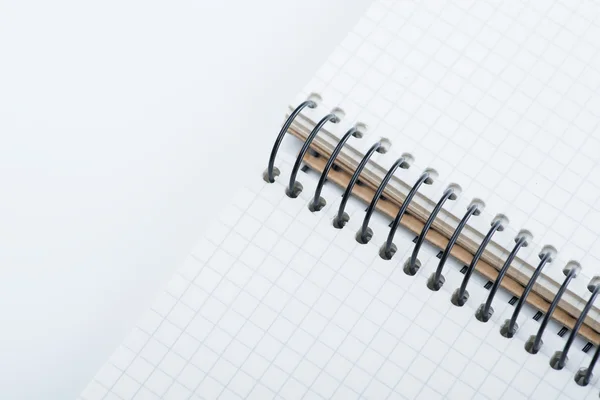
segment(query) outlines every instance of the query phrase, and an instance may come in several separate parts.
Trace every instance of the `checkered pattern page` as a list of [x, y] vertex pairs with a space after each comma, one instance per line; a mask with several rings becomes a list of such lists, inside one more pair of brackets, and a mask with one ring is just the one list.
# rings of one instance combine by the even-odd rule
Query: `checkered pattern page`
[[541, 352], [534, 356], [524, 350], [525, 340], [539, 328], [539, 314], [526, 307], [521, 313], [517, 335], [511, 340], [499, 335], [500, 324], [511, 315], [516, 300], [501, 290], [493, 302], [495, 311], [491, 320], [484, 324], [474, 317], [475, 309], [485, 300], [491, 283], [475, 275], [468, 286], [470, 297], [465, 307], [455, 307], [449, 297], [462, 281], [464, 266], [449, 258], [444, 269], [445, 283], [437, 293], [426, 288], [426, 281], [437, 265], [440, 250], [425, 244], [418, 255], [423, 265], [415, 277], [406, 275], [401, 267], [413, 249], [415, 235], [401, 228], [394, 239], [399, 251], [388, 261], [378, 256], [379, 247], [387, 235], [390, 220], [376, 213], [369, 224], [375, 234], [368, 244], [359, 244], [354, 237], [362, 222], [366, 205], [352, 198], [347, 208], [351, 221], [342, 229], [335, 229], [331, 224], [340, 202], [341, 190], [328, 182], [324, 187], [325, 209], [311, 214], [307, 206], [318, 177], [313, 171], [301, 171], [298, 178], [305, 187], [299, 198], [291, 199], [283, 193], [294, 160], [281, 153], [277, 163], [283, 173], [273, 185], [263, 182], [260, 171], [233, 199], [151, 307], [81, 395], [81, 400], [152, 399], [283, 399], [457, 399], [597, 399], [596, 379], [589, 387], [579, 387], [573, 380], [574, 371], [589, 362], [593, 350], [577, 338], [564, 371], [553, 371], [549, 366], [549, 356], [564, 345], [564, 333], [558, 325], [549, 325]]
[[[439, 172], [441, 183], [456, 182], [462, 186], [464, 199], [481, 198], [487, 205], [484, 229], [489, 229], [489, 219], [499, 212], [508, 215], [512, 233], [524, 228], [532, 232], [537, 245], [529, 248], [533, 264], [542, 245], [549, 244], [556, 247], [563, 262], [572, 259], [582, 262], [586, 278], [577, 279], [578, 290], [584, 290], [590, 277], [600, 273], [600, 129], [600, 2], [584, 0], [537, 0], [529, 1], [469, 0], [462, 1], [434, 0], [401, 1], [377, 0], [332, 54], [294, 103], [301, 101], [311, 91], [323, 96], [322, 114], [336, 105], [344, 109], [348, 120], [365, 122], [371, 127], [365, 138], [353, 145], [364, 150], [382, 136], [392, 139], [396, 153], [411, 152], [416, 158], [415, 168], [433, 167]], [[547, 272], [562, 282], [561, 266]], [[464, 214], [465, 207], [456, 207], [458, 215]]]

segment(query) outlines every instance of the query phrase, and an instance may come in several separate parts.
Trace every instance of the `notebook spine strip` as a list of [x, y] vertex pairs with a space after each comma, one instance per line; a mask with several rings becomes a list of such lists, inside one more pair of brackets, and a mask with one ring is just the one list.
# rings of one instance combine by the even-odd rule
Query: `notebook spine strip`
[[[418, 254], [428, 232], [445, 203], [457, 199], [461, 190], [457, 184], [449, 184], [427, 219], [416, 241], [411, 255], [404, 264], [403, 271], [410, 276], [417, 275], [421, 265]], [[386, 153], [391, 145], [387, 139], [381, 139], [370, 147], [356, 167], [344, 191], [337, 213], [332, 222], [334, 228], [342, 230], [350, 218], [345, 209], [348, 200], [362, 172], [375, 153]], [[521, 230], [515, 238], [515, 245], [507, 257], [494, 282], [486, 301], [476, 310], [475, 317], [483, 323], [488, 323], [493, 313], [493, 301], [502, 280], [520, 249], [529, 245], [533, 237], [529, 231]], [[467, 288], [471, 276], [486, 247], [496, 232], [504, 230], [509, 221], [504, 215], [497, 215], [491, 222], [491, 226], [475, 253], [459, 288], [454, 291], [450, 301], [454, 306], [461, 307], [469, 300]], [[579, 263], [570, 260], [563, 270], [565, 279], [553, 298], [536, 335], [531, 336], [525, 344], [525, 350], [531, 354], [537, 354], [543, 343], [542, 338], [550, 318], [571, 281], [576, 278], [581, 269]], [[383, 260], [391, 260], [397, 251], [393, 241], [395, 233], [413, 198], [423, 184], [431, 184], [437, 175], [433, 169], [427, 169], [420, 176], [407, 195], [391, 225], [387, 239], [380, 248], [379, 255]], [[388, 183], [398, 169], [409, 169], [413, 156], [404, 155], [394, 162], [375, 191], [368, 207], [362, 224], [355, 237], [358, 243], [365, 244], [371, 240], [373, 233], [368, 223]], [[500, 334], [507, 338], [513, 338], [518, 329], [517, 318], [526, 298], [545, 266], [556, 258], [556, 250], [551, 246], [544, 246], [539, 255], [541, 261], [529, 280], [510, 319], [506, 320], [500, 329]], [[303, 144], [294, 164], [286, 191], [288, 197], [296, 199], [303, 189], [302, 184], [296, 180], [298, 170], [313, 140], [327, 122], [338, 123], [344, 113], [335, 108], [317, 123]], [[553, 355], [549, 361], [551, 368], [562, 370], [567, 362], [569, 349], [600, 291], [600, 277], [594, 277], [587, 286], [591, 294], [571, 331], [564, 348]], [[474, 200], [469, 206], [465, 215], [452, 234], [436, 269], [427, 282], [427, 288], [437, 292], [445, 283], [442, 270], [446, 259], [470, 217], [480, 215], [483, 207], [483, 201]], [[327, 161], [308, 207], [311, 212], [319, 212], [326, 204], [326, 200], [321, 196], [322, 188], [337, 157], [350, 137], [362, 138], [362, 128], [357, 124], [340, 139]], [[263, 179], [268, 183], [274, 183], [280, 172], [275, 166], [275, 159], [282, 140], [296, 117], [306, 108], [316, 108], [320, 99], [317, 94], [312, 96], [296, 107], [284, 123], [275, 141]], [[600, 357], [600, 344], [587, 367], [579, 369], [574, 378], [578, 385], [589, 385], [594, 367]]]

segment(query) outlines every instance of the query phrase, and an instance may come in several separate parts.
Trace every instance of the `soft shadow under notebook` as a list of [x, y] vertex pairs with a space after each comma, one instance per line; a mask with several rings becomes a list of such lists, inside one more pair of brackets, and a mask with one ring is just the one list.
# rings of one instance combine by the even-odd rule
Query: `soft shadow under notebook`
[[598, 133], [600, 94], [598, 6], [590, 2], [376, 2], [289, 108], [280, 134], [273, 132], [274, 148], [264, 150], [265, 167], [232, 199], [150, 309], [81, 395], [82, 399], [493, 399], [594, 399], [599, 397], [598, 379], [593, 374], [599, 350], [598, 263], [599, 142]]

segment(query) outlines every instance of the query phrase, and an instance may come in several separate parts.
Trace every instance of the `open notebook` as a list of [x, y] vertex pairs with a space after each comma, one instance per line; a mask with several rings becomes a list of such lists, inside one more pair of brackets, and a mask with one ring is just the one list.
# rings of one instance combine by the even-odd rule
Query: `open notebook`
[[[599, 398], [597, 379], [585, 369], [594, 364], [599, 336], [598, 305], [593, 304], [597, 287], [600, 211], [595, 208], [599, 196], [600, 48], [599, 7], [591, 2], [407, 2], [377, 1], [287, 110], [290, 124], [274, 163], [279, 175], [273, 178], [262, 170], [236, 194], [133, 331], [81, 394], [81, 399], [330, 399], [520, 399], [572, 399]], [[319, 196], [320, 177], [330, 158], [333, 162]], [[359, 178], [350, 195], [344, 192], [354, 177]], [[296, 107], [309, 98], [307, 105], [296, 115]], [[361, 175], [354, 173], [368, 154]], [[395, 218], [406, 202], [404, 217]], [[300, 164], [297, 153], [307, 150]], [[265, 165], [271, 149], [264, 149]]]

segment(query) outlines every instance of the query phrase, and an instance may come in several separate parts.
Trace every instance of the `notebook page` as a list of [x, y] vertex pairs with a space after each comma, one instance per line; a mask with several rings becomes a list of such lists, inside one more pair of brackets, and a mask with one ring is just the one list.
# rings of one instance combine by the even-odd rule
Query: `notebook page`
[[[600, 273], [600, 212], [597, 203], [600, 193], [600, 136], [598, 126], [600, 119], [600, 28], [598, 24], [600, 4], [587, 1], [398, 1], [378, 0], [333, 53], [294, 104], [313, 91], [323, 95], [323, 110], [339, 105], [348, 117], [369, 124], [369, 134], [356, 146], [364, 150], [382, 136], [391, 138], [397, 154], [407, 151], [415, 156], [416, 175], [426, 167], [436, 168], [443, 184], [460, 183], [466, 203], [476, 197], [485, 200], [487, 216], [503, 213], [509, 217], [512, 236], [505, 235], [505, 242], [512, 247], [513, 234], [524, 227], [532, 232], [537, 245], [527, 249], [528, 260], [535, 264], [542, 245], [550, 244], [556, 247], [562, 260], [579, 260], [586, 274], [573, 285], [586, 298], [585, 286], [591, 276]], [[546, 271], [562, 282], [561, 266]], [[487, 231], [490, 217], [473, 221]], [[456, 214], [462, 218], [466, 208], [457, 207]]]
[[319, 177], [313, 171], [300, 172], [298, 179], [305, 187], [299, 198], [291, 199], [283, 193], [294, 159], [282, 153], [276, 161], [282, 176], [273, 184], [265, 184], [259, 170], [227, 207], [134, 330], [83, 392], [81, 399], [348, 399], [575, 399], [597, 398], [598, 391], [593, 384], [585, 388], [577, 386], [572, 377], [577, 368], [588, 363], [592, 352], [584, 353], [585, 344], [577, 338], [564, 371], [554, 371], [548, 366], [549, 355], [563, 346], [565, 338], [558, 335], [560, 326], [550, 324], [540, 353], [532, 357], [523, 348], [525, 340], [540, 326], [534, 311], [525, 307], [519, 320], [520, 330], [512, 340], [499, 335], [500, 323], [510, 316], [514, 304], [508, 294], [500, 290], [494, 302], [495, 313], [489, 323], [480, 323], [473, 315], [476, 307], [484, 300], [490, 284], [475, 275], [468, 287], [472, 297], [462, 309], [449, 302], [451, 292], [461, 283], [463, 266], [450, 259], [445, 268], [446, 283], [438, 293], [426, 289], [426, 280], [438, 261], [439, 250], [425, 244], [418, 255], [424, 265], [415, 277], [405, 275], [401, 265], [412, 250], [414, 235], [400, 228], [395, 239], [399, 251], [390, 262], [378, 257], [379, 242], [387, 235], [389, 220], [376, 213], [370, 223], [375, 238], [365, 245], [357, 244], [354, 236], [362, 222], [366, 205], [352, 198], [348, 205], [349, 223], [343, 230], [334, 229], [331, 222], [340, 202], [341, 189], [327, 183], [322, 195], [329, 202], [320, 213], [311, 213], [306, 206]]

